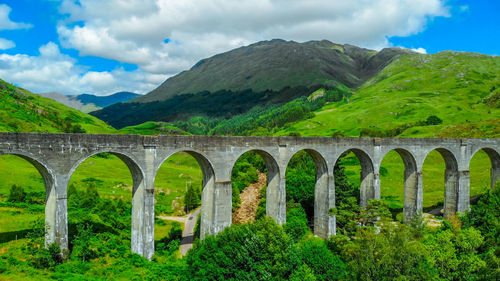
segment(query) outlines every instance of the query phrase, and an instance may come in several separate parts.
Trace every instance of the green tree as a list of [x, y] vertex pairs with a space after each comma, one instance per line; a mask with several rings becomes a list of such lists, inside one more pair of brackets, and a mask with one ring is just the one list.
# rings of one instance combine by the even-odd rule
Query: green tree
[[24, 191], [23, 187], [22, 187], [15, 184], [10, 187], [9, 195], [7, 201], [9, 202], [20, 203], [25, 201], [27, 193]]
[[430, 259], [428, 251], [420, 241], [414, 237], [410, 226], [403, 225], [388, 224], [381, 227], [379, 231], [371, 227], [367, 227], [359, 228], [352, 240], [341, 240], [335, 241], [346, 243], [340, 246], [341, 257], [347, 264], [348, 279], [353, 280], [434, 280], [438, 277]]
[[290, 274], [297, 265], [297, 259], [293, 259], [290, 254], [292, 243], [281, 227], [270, 218], [266, 217], [252, 224], [236, 225], [227, 228], [216, 236], [208, 236], [204, 240], [195, 242], [194, 248], [189, 253], [186, 260], [187, 264], [186, 280], [283, 280], [288, 278]]
[[194, 209], [199, 206], [200, 199], [198, 194], [193, 187], [192, 184], [189, 184], [187, 188], [187, 191], [184, 198], [184, 204], [186, 211], [187, 212], [188, 212]]
[[346, 267], [342, 260], [335, 254], [328, 250], [324, 241], [319, 238], [312, 238], [300, 242], [295, 246], [294, 251], [301, 261], [311, 269], [315, 276], [316, 280], [338, 280], [343, 278], [346, 274]]
[[286, 222], [283, 226], [283, 228], [288, 235], [295, 241], [302, 239], [306, 234], [311, 232], [307, 224], [307, 217], [305, 212], [301, 205], [292, 200], [287, 202]]
[[438, 231], [425, 237], [424, 242], [427, 252], [439, 275], [442, 280], [480, 280], [480, 272], [486, 267], [486, 263], [477, 254], [477, 250], [482, 243], [483, 239], [479, 231], [473, 228], [467, 228], [465, 229], [458, 229], [455, 231], [448, 229], [444, 231]]

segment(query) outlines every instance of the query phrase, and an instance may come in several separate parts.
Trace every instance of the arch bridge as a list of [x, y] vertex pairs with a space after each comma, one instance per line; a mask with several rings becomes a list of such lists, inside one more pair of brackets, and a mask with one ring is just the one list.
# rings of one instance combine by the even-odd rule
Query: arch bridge
[[328, 210], [335, 206], [335, 186], [333, 170], [336, 162], [345, 152], [352, 151], [361, 161], [361, 205], [365, 206], [370, 199], [380, 199], [380, 186], [379, 169], [383, 158], [389, 151], [396, 150], [402, 158], [405, 166], [404, 181], [404, 218], [408, 219], [422, 211], [423, 201], [422, 168], [425, 159], [429, 152], [436, 150], [443, 156], [446, 164], [445, 179], [445, 216], [468, 210], [470, 204], [469, 175], [469, 162], [476, 151], [483, 150], [488, 154], [492, 164], [491, 175], [492, 186], [500, 177], [500, 139], [374, 138], [270, 137], [163, 136], [68, 134], [22, 133], [0, 133], [0, 154], [13, 154], [26, 159], [34, 165], [43, 177], [46, 188], [45, 220], [47, 225], [46, 244], [56, 242], [63, 248], [68, 248], [67, 193], [69, 179], [79, 164], [93, 155], [104, 152], [112, 153], [122, 159], [130, 170], [133, 180], [131, 250], [150, 259], [154, 253], [154, 181], [157, 171], [166, 159], [177, 152], [187, 152], [198, 161], [203, 173], [201, 236], [218, 233], [231, 224], [232, 217], [231, 182], [231, 172], [236, 161], [245, 152], [254, 151], [262, 156], [268, 168], [266, 214], [281, 224], [285, 223], [286, 217], [285, 171], [292, 156], [303, 150], [311, 155], [316, 165], [315, 205], [314, 210], [314, 234], [324, 238], [335, 234], [335, 216], [330, 216]]

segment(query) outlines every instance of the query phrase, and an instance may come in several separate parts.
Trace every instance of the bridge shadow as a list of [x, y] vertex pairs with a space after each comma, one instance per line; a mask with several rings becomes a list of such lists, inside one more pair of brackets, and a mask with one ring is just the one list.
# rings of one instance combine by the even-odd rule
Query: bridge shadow
[[27, 237], [29, 233], [41, 233], [40, 229], [25, 229], [21, 230], [6, 232], [0, 232], [0, 243], [4, 243], [20, 239], [23, 239]]
[[194, 235], [189, 235], [191, 236], [187, 236], [183, 237], [180, 243], [180, 245], [192, 244], [194, 240]]

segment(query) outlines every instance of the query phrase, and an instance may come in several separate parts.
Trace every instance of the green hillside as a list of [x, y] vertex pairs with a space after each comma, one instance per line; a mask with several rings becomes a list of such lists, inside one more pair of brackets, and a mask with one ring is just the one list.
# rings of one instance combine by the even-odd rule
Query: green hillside
[[162, 122], [149, 121], [138, 125], [125, 127], [119, 130], [119, 133], [125, 134], [148, 135], [158, 135], [162, 134], [167, 135], [190, 135], [190, 133], [184, 131], [171, 124], [172, 123]]
[[116, 130], [102, 121], [94, 117], [59, 103], [50, 99], [32, 93], [24, 89], [12, 85], [0, 79], [0, 132], [40, 132], [61, 133], [65, 132], [84, 133], [116, 133]]
[[[426, 55], [408, 55], [397, 59], [355, 91], [347, 103], [331, 103], [314, 112], [315, 117], [300, 121], [277, 133], [277, 135], [287, 135], [293, 132], [299, 132], [303, 136], [332, 136], [335, 132], [350, 136], [389, 136], [412, 137], [459, 137], [463, 136], [486, 137], [500, 137], [500, 131], [500, 57], [496, 57], [472, 53], [454, 52], [449, 51]], [[442, 120], [442, 124], [428, 126], [424, 124], [428, 117], [434, 115]], [[464, 132], [463, 128], [467, 128], [470, 133]]]

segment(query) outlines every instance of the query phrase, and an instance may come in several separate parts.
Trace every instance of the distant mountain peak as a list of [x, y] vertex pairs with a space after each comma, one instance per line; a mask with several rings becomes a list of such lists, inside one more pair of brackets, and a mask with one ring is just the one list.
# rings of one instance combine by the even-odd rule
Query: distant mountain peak
[[86, 113], [97, 110], [116, 103], [123, 102], [136, 98], [141, 95], [130, 92], [126, 92], [122, 91], [106, 96], [96, 96], [91, 94], [71, 95], [66, 95], [56, 92], [41, 93], [40, 95], [57, 101], [65, 105], [81, 111]]
[[395, 57], [409, 53], [409, 50], [396, 48], [384, 49], [379, 52], [347, 44], [338, 44], [325, 40], [315, 40], [301, 43], [279, 39], [273, 39], [266, 41], [261, 41], [210, 57], [200, 60], [190, 69], [168, 79], [157, 88], [149, 93], [134, 100], [134, 102], [148, 102], [165, 100], [181, 94], [196, 94], [203, 91], [216, 92], [221, 90], [240, 91], [248, 89], [258, 92], [268, 90], [279, 91], [285, 87], [308, 86], [329, 83], [343, 84], [349, 87], [357, 87], [375, 74]]

